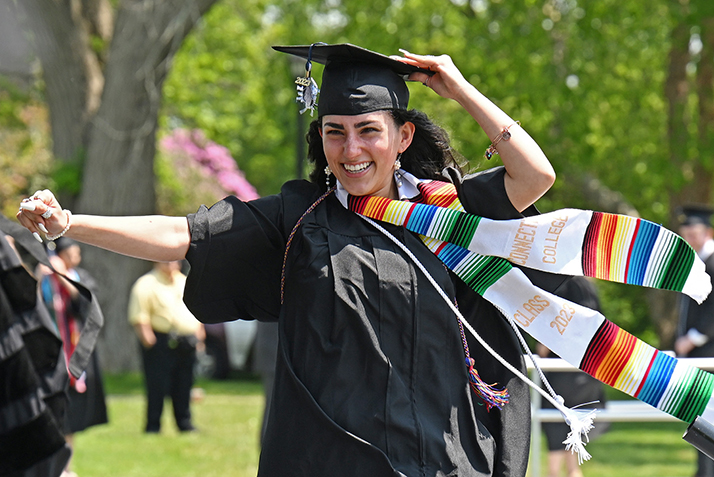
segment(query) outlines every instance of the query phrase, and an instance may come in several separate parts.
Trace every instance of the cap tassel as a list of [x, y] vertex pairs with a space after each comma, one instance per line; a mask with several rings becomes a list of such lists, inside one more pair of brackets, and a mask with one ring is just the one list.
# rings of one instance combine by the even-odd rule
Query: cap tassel
[[295, 82], [297, 85], [297, 95], [296, 102], [302, 103], [304, 107], [300, 111], [301, 115], [309, 109], [310, 111], [310, 115], [313, 116], [315, 108], [317, 107], [317, 97], [320, 91], [314, 79], [310, 75], [309, 69], [304, 77], [298, 77]]
[[483, 381], [474, 366], [475, 364], [474, 358], [466, 357], [466, 363], [468, 367], [469, 383], [471, 387], [476, 394], [483, 402], [487, 407], [487, 411], [494, 407], [502, 409], [504, 405], [508, 403], [509, 399], [509, 394], [506, 388], [499, 389], [494, 385], [488, 384]]
[[311, 77], [312, 61], [312, 50], [315, 45], [325, 45], [325, 43], [319, 42], [311, 44], [308, 51], [308, 55], [305, 67], [305, 77], [298, 77], [295, 82], [297, 85], [297, 95], [296, 102], [302, 103], [304, 107], [300, 112], [301, 115], [309, 109], [310, 111], [310, 115], [313, 116], [315, 108], [317, 107], [317, 100], [320, 90], [315, 80]]

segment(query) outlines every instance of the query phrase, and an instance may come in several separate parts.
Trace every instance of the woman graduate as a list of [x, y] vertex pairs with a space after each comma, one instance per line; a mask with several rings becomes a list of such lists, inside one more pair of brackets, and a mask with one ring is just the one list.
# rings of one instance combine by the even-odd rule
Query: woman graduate
[[[157, 216], [117, 217], [74, 215], [62, 209], [50, 191], [41, 191], [23, 202], [17, 219], [34, 233], [42, 232], [51, 240], [61, 235], [130, 256], [154, 261], [188, 259], [191, 265], [184, 299], [194, 314], [205, 323], [246, 318], [279, 322], [280, 338], [273, 403], [260, 458], [259, 476], [525, 475], [528, 452], [529, 403], [527, 389], [479, 346], [465, 337], [458, 319], [413, 260], [388, 237], [345, 207], [339, 197], [370, 196], [408, 200], [420, 195], [417, 178], [455, 182], [463, 205], [471, 213], [498, 219], [518, 218], [535, 213], [532, 204], [550, 188], [556, 176], [545, 155], [523, 128], [467, 82], [449, 57], [406, 54], [400, 61], [350, 45], [317, 45], [284, 50], [325, 64], [316, 121], [309, 127], [309, 154], [315, 165], [310, 181], [288, 181], [279, 194], [244, 203], [232, 196], [185, 218]], [[403, 77], [422, 83], [441, 96], [458, 102], [493, 141], [489, 154], [499, 153], [505, 166], [462, 179], [444, 131], [431, 123], [423, 113], [407, 110], [409, 92]], [[503, 356], [522, 368], [518, 344], [497, 310], [450, 273], [416, 236], [399, 226], [382, 225], [411, 251], [450, 298]], [[471, 390], [469, 379], [478, 380], [478, 372], [487, 383], [498, 383], [492, 400]], [[510, 393], [510, 403], [499, 411], [498, 391]], [[310, 79], [303, 88], [304, 100], [312, 93]]]

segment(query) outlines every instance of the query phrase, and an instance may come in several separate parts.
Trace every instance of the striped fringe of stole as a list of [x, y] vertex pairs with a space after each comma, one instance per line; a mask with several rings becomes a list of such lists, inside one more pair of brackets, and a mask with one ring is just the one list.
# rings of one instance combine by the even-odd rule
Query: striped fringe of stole
[[[488, 243], [488, 237], [475, 238], [480, 227], [495, 231], [492, 223], [509, 221], [494, 221], [466, 213], [460, 203], [452, 184], [430, 181], [417, 184], [422, 195], [413, 202], [396, 201], [380, 197], [348, 197], [348, 207], [355, 212], [374, 219], [404, 226], [409, 230], [418, 233], [427, 247], [467, 284], [533, 336], [569, 362], [603, 382], [689, 423], [706, 411], [713, 412], [714, 375], [688, 365], [646, 344], [596, 312], [557, 297], [536, 287], [505, 258], [473, 252], [474, 244]], [[660, 226], [644, 220], [624, 216], [568, 209], [568, 214], [579, 213], [580, 227], [568, 237], [561, 236], [557, 247], [577, 249], [580, 263], [568, 265], [568, 272], [611, 281], [685, 292], [700, 301], [709, 293], [711, 286], [701, 261], [682, 238]], [[511, 296], [534, 296], [523, 312], [523, 302], [510, 303]], [[701, 289], [692, 291], [696, 280], [706, 280]], [[568, 244], [574, 238], [579, 233], [580, 243]]]

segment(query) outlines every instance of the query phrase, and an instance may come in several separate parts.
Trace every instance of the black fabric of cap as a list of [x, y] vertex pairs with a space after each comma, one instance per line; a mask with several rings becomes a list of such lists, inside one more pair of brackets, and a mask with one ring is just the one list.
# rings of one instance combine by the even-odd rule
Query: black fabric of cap
[[711, 217], [714, 213], [714, 209], [712, 207], [705, 205], [687, 205], [678, 209], [678, 218], [680, 225], [687, 226], [685, 225], [703, 224], [711, 228]]
[[275, 50], [325, 64], [318, 104], [318, 116], [331, 115], [356, 115], [380, 110], [397, 109], [405, 110], [408, 106], [409, 91], [404, 80], [412, 73], [417, 72], [432, 74], [432, 72], [398, 61], [381, 54], [350, 44], [323, 45], [317, 44], [312, 46], [308, 45], [296, 46], [272, 46]]

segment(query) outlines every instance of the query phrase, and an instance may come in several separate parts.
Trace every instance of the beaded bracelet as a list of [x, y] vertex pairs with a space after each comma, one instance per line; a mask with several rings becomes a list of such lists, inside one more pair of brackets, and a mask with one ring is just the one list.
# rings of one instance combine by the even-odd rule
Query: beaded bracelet
[[67, 223], [65, 227], [60, 233], [55, 235], [51, 235], [47, 234], [46, 236], [47, 240], [54, 241], [66, 234], [69, 230], [71, 225], [71, 220], [72, 214], [70, 210], [66, 209], [62, 210], [67, 216]]
[[486, 150], [484, 155], [487, 160], [490, 160], [494, 154], [499, 154], [497, 150], [496, 151], [496, 146], [501, 140], [508, 141], [510, 140], [511, 136], [509, 129], [515, 125], [520, 125], [520, 121], [517, 121], [506, 127], [495, 137], [490, 146]]

